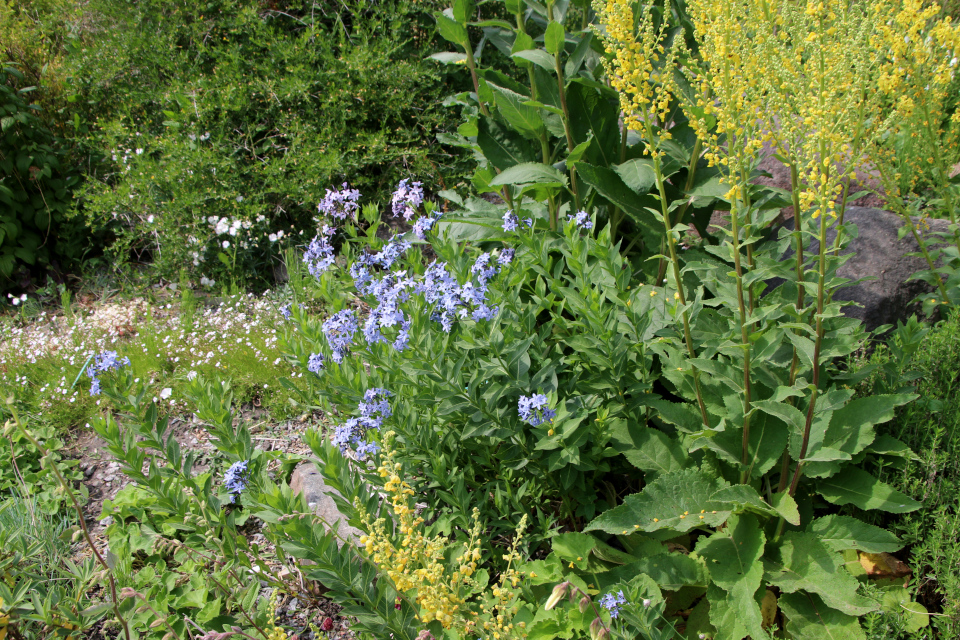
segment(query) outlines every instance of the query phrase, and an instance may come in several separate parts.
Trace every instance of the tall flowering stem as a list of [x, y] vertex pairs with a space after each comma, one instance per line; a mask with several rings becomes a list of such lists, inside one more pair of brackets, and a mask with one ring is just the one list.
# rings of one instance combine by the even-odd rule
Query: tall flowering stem
[[[671, 221], [669, 201], [667, 197], [662, 162], [664, 153], [660, 147], [662, 142], [672, 137], [666, 126], [669, 121], [669, 106], [671, 99], [672, 72], [676, 62], [674, 49], [665, 52], [666, 22], [656, 28], [649, 10], [639, 18], [639, 29], [635, 35], [636, 21], [631, 3], [626, 0], [606, 0], [595, 4], [605, 30], [602, 35], [609, 58], [603, 59], [613, 87], [618, 91], [626, 128], [641, 132], [644, 136], [645, 152], [652, 160], [661, 208], [659, 215], [664, 226], [664, 237], [681, 307], [684, 338], [688, 357], [693, 360], [696, 356], [690, 326], [690, 318], [676, 248], [676, 239]], [[704, 428], [710, 427], [701, 387], [699, 370], [693, 365], [692, 369], [695, 391]]]
[[[744, 47], [747, 35], [744, 31], [747, 7], [743, 1], [718, 3], [698, 0], [688, 5], [699, 42], [702, 65], [691, 62], [684, 69], [690, 83], [696, 89], [695, 98], [677, 92], [683, 99], [683, 108], [703, 144], [709, 165], [719, 167], [724, 180], [730, 187], [724, 197], [731, 205], [729, 237], [731, 258], [733, 262], [741, 347], [743, 351], [743, 417], [741, 482], [747, 482], [750, 472], [748, 465], [752, 398], [750, 324], [748, 319], [754, 308], [753, 288], [745, 285], [744, 246], [746, 250], [746, 267], [753, 268], [752, 237], [753, 230], [752, 209], [749, 197], [749, 180], [763, 143], [761, 113], [755, 59]], [[716, 119], [716, 127], [711, 129], [706, 119], [711, 116]]]

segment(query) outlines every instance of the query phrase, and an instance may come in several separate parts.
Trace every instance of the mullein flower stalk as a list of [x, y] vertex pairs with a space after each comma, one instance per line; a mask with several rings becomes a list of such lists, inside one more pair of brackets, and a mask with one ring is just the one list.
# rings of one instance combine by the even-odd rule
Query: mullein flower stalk
[[[673, 80], [668, 75], [675, 65], [676, 49], [665, 52], [664, 45], [666, 39], [665, 22], [659, 29], [655, 27], [650, 12], [645, 12], [640, 19], [639, 30], [635, 35], [634, 27], [635, 21], [632, 4], [624, 0], [597, 0], [595, 7], [606, 30], [601, 35], [610, 58], [605, 58], [604, 63], [613, 87], [619, 92], [625, 127], [644, 134], [645, 154], [651, 156], [661, 205], [660, 217], [664, 226], [665, 242], [680, 302], [684, 337], [688, 357], [693, 360], [696, 356], [692, 338], [686, 294], [684, 290], [662, 167], [663, 152], [660, 148], [661, 143], [671, 137], [666, 128], [671, 97], [670, 84]], [[692, 365], [694, 385], [702, 421], [705, 428], [710, 426], [701, 388], [699, 369]]]
[[[821, 4], [772, 3], [765, 0], [750, 0], [747, 22], [753, 30], [752, 48], [762, 85], [763, 112], [768, 114], [767, 136], [778, 156], [790, 169], [794, 219], [795, 273], [797, 291], [796, 314], [817, 313], [806, 308], [804, 229], [806, 211], [818, 202], [810, 222], [814, 223], [824, 211], [836, 221], [836, 239], [830, 251], [838, 255], [844, 237], [842, 224], [850, 182], [865, 159], [865, 150], [882, 129], [882, 97], [873, 87], [879, 72], [879, 58], [871, 54], [870, 42], [873, 32], [870, 8], [831, 1]], [[800, 367], [799, 349], [794, 345], [788, 384], [795, 385]], [[785, 449], [782, 459], [779, 491], [785, 491], [789, 475], [789, 451]], [[827, 266], [818, 259], [818, 275]], [[821, 246], [826, 237], [820, 234]]]
[[[749, 316], [754, 309], [753, 288], [745, 286], [743, 249], [745, 245], [748, 268], [753, 268], [752, 239], [753, 226], [751, 204], [749, 198], [749, 179], [763, 144], [761, 114], [755, 58], [744, 48], [748, 33], [744, 33], [746, 7], [743, 2], [727, 2], [719, 3], [697, 0], [688, 6], [696, 31], [704, 67], [691, 62], [684, 70], [698, 97], [695, 102], [678, 91], [684, 109], [693, 127], [705, 148], [705, 155], [710, 165], [720, 167], [725, 182], [731, 186], [724, 197], [731, 205], [729, 239], [734, 271], [741, 345], [743, 352], [743, 418], [741, 482], [747, 482], [750, 472], [748, 465], [752, 395], [751, 382], [751, 353]], [[713, 114], [717, 123], [715, 130], [708, 129], [706, 117]]]

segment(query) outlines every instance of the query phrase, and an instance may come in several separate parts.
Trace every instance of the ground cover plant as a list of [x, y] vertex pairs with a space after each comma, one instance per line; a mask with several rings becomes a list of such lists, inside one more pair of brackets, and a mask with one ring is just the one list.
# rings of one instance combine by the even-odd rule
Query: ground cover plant
[[[382, 207], [349, 186], [329, 185], [320, 204], [317, 234], [304, 250], [301, 268], [288, 259], [289, 296], [264, 329], [264, 349], [238, 338], [258, 362], [278, 358], [266, 373], [301, 410], [321, 410], [329, 423], [306, 428], [302, 438], [353, 536], [321, 517], [291, 485], [290, 472], [304, 457], [257, 447], [216, 362], [224, 352], [199, 347], [209, 334], [186, 330], [196, 313], [171, 324], [167, 338], [124, 351], [102, 341], [71, 360], [100, 414], [91, 424], [131, 482], [105, 509], [108, 546], [40, 605], [26, 595], [40, 576], [32, 547], [12, 557], [0, 622], [27, 637], [97, 626], [108, 636], [169, 638], [286, 637], [275, 616], [279, 593], [308, 599], [318, 583], [354, 619], [353, 632], [374, 638], [748, 638], [889, 637], [950, 632], [950, 607], [928, 596], [933, 584], [877, 583], [858, 570], [864, 558], [900, 551], [934, 515], [922, 511], [912, 412], [952, 407], [909, 372], [928, 333], [915, 321], [898, 329], [872, 366], [850, 365], [871, 337], [834, 302], [843, 247], [858, 231], [842, 220], [850, 178], [898, 125], [900, 33], [885, 27], [904, 20], [928, 33], [948, 71], [958, 30], [909, 2], [788, 4], [690, 2], [674, 11], [612, 0], [583, 11], [568, 41], [565, 3], [491, 6], [496, 22], [483, 21], [485, 8], [460, 1], [437, 19], [442, 35], [460, 46], [475, 92], [457, 97], [468, 118], [459, 141], [486, 156], [473, 181], [479, 192], [498, 191], [501, 203], [445, 190], [443, 205], [427, 197], [437, 185], [404, 179]], [[218, 465], [203, 467], [175, 438], [165, 391], [151, 375], [157, 357], [181, 372], [176, 357], [193, 358], [179, 389], [218, 454]], [[72, 504], [77, 495], [15, 398], [3, 434], [30, 444]], [[476, 28], [529, 65], [528, 88], [478, 64]], [[616, 99], [618, 139], [635, 155], [603, 166], [585, 161], [608, 113], [607, 97]], [[769, 143], [791, 168], [793, 190], [782, 194], [753, 185], [762, 145]], [[696, 247], [682, 248], [696, 198], [722, 202], [727, 219]], [[589, 89], [599, 106], [595, 131], [577, 140], [573, 123], [591, 111], [564, 108], [564, 96]], [[945, 523], [913, 557], [941, 574], [940, 548], [952, 530]], [[524, 149], [540, 142], [541, 159], [497, 166], [491, 148]], [[536, 100], [539, 68], [557, 82], [558, 106]], [[773, 228], [776, 201], [794, 205], [794, 229]], [[600, 86], [600, 66], [580, 66], [591, 45], [617, 96]], [[628, 192], [590, 183], [590, 173], [617, 177]], [[389, 214], [410, 224], [409, 233], [383, 234]], [[643, 202], [635, 216], [617, 209], [626, 201]], [[709, 178], [709, 190], [696, 192], [697, 175]], [[96, 572], [101, 590], [84, 592]], [[299, 631], [323, 637], [321, 626]]]

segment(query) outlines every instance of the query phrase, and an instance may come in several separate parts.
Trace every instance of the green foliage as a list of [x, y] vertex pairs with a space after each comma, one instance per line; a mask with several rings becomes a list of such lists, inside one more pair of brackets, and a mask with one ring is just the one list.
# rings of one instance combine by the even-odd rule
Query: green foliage
[[[11, 496], [31, 501], [35, 509], [48, 516], [55, 516], [65, 507], [69, 508], [68, 499], [53, 472], [42, 464], [40, 451], [20, 433], [15, 433], [6, 438], [0, 438], [0, 495]], [[56, 435], [56, 429], [49, 426], [38, 425], [34, 430], [34, 435], [51, 454], [45, 464], [55, 464], [65, 477], [74, 482], [82, 480], [83, 474], [77, 467], [79, 460], [63, 459], [59, 452], [64, 446], [63, 440]], [[80, 484], [80, 496], [82, 501], [86, 496], [86, 487]]]
[[[440, 35], [462, 51], [435, 54], [432, 58], [449, 65], [467, 64], [475, 91], [454, 96], [450, 101], [461, 106], [465, 121], [455, 135], [442, 135], [441, 141], [471, 150], [480, 163], [472, 181], [478, 193], [498, 193], [507, 204], [496, 213], [500, 217], [509, 207], [522, 219], [529, 215], [549, 219], [551, 229], [558, 230], [560, 217], [582, 210], [597, 212], [599, 222], [610, 221], [613, 240], [626, 239], [625, 252], [634, 249], [646, 257], [662, 252], [662, 227], [647, 208], [656, 206], [656, 187], [651, 159], [644, 157], [644, 142], [621, 125], [619, 95], [604, 82], [603, 47], [595, 31], [593, 11], [587, 3], [529, 3], [499, 2], [482, 8], [495, 16], [482, 20], [479, 9], [466, 0], [435, 16]], [[665, 167], [667, 197], [685, 203], [672, 214], [672, 224], [694, 224], [703, 239], [711, 236], [706, 227], [713, 209], [722, 208], [716, 170], [700, 162], [697, 141], [676, 101], [669, 107], [673, 137]], [[681, 12], [670, 15], [669, 39], [681, 32]], [[473, 220], [490, 214], [467, 210], [462, 215]], [[662, 8], [650, 7], [660, 19]], [[478, 43], [470, 34], [483, 33]]]
[[[304, 242], [298, 233], [313, 231], [317, 205], [327, 190], [345, 181], [384, 201], [398, 180], [411, 174], [455, 179], [458, 160], [440, 151], [432, 137], [447, 126], [450, 117], [439, 103], [448, 77], [421, 59], [432, 49], [418, 4], [403, 0], [373, 5], [361, 2], [342, 7], [293, 2], [269, 9], [252, 0], [229, 0], [203, 5], [181, 2], [120, 3], [102, 0], [89, 7], [104, 28], [71, 58], [79, 96], [98, 109], [85, 115], [97, 124], [87, 143], [101, 150], [107, 161], [92, 173], [81, 196], [80, 210], [92, 227], [112, 233], [111, 254], [118, 260], [151, 261], [160, 277], [174, 280], [182, 267], [221, 281], [271, 282], [281, 243], [268, 241], [267, 235], [283, 231], [292, 244]], [[219, 219], [244, 222], [239, 237], [214, 230]]]
[[32, 276], [44, 276], [48, 269], [59, 270], [76, 266], [84, 251], [87, 235], [79, 223], [66, 219], [72, 205], [72, 190], [79, 182], [78, 172], [67, 164], [67, 151], [63, 140], [55, 136], [37, 114], [37, 106], [28, 102], [29, 94], [35, 87], [22, 87], [23, 74], [12, 67], [0, 67], [0, 201], [3, 213], [0, 217], [0, 288], [7, 289], [23, 285]]
[[[904, 373], [915, 379], [920, 399], [899, 411], [896, 419], [881, 428], [879, 437], [904, 443], [918, 454], [907, 458], [891, 455], [880, 456], [875, 467], [878, 477], [909, 496], [924, 503], [921, 510], [894, 518], [877, 521], [897, 533], [910, 549], [909, 563], [918, 579], [912, 586], [916, 599], [932, 612], [945, 614], [931, 617], [930, 623], [944, 637], [955, 635], [958, 629], [960, 587], [954, 567], [960, 556], [956, 542], [960, 524], [957, 499], [960, 481], [954, 462], [960, 450], [960, 401], [956, 392], [956, 371], [960, 363], [960, 317], [951, 312], [945, 321], [922, 334], [922, 347], [906, 365], [902, 363], [904, 347], [903, 333], [911, 332], [914, 321], [900, 329], [886, 345], [879, 347], [868, 365]], [[875, 374], [863, 383], [862, 393], [889, 390], [898, 378]]]

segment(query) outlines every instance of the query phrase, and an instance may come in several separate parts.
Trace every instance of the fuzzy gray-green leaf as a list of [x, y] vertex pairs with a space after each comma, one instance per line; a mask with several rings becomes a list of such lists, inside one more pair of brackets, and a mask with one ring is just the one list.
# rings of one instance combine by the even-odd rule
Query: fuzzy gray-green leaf
[[820, 481], [817, 486], [819, 495], [832, 504], [841, 505], [852, 504], [862, 509], [869, 510], [875, 509], [895, 513], [905, 513], [918, 509], [921, 504], [868, 473], [853, 466], [849, 466], [841, 472], [827, 479]]
[[847, 549], [854, 549], [870, 553], [894, 552], [903, 547], [896, 535], [879, 527], [865, 523], [852, 517], [834, 514], [822, 517], [814, 521], [811, 526], [811, 531], [816, 534], [824, 544], [836, 551], [841, 551]]
[[661, 475], [639, 493], [628, 496], [623, 504], [600, 515], [586, 527], [585, 531], [597, 530], [620, 535], [637, 531], [651, 532], [666, 529], [684, 532], [701, 525], [718, 526], [727, 520], [731, 512], [727, 505], [708, 499], [717, 490], [728, 484], [724, 481], [697, 469], [686, 469]]
[[862, 615], [876, 609], [875, 603], [856, 594], [859, 584], [854, 577], [842, 569], [842, 563], [840, 555], [823, 544], [815, 534], [791, 531], [785, 534], [777, 547], [764, 556], [764, 566], [769, 584], [779, 587], [784, 593], [809, 592], [819, 594], [826, 604], [849, 615]]

